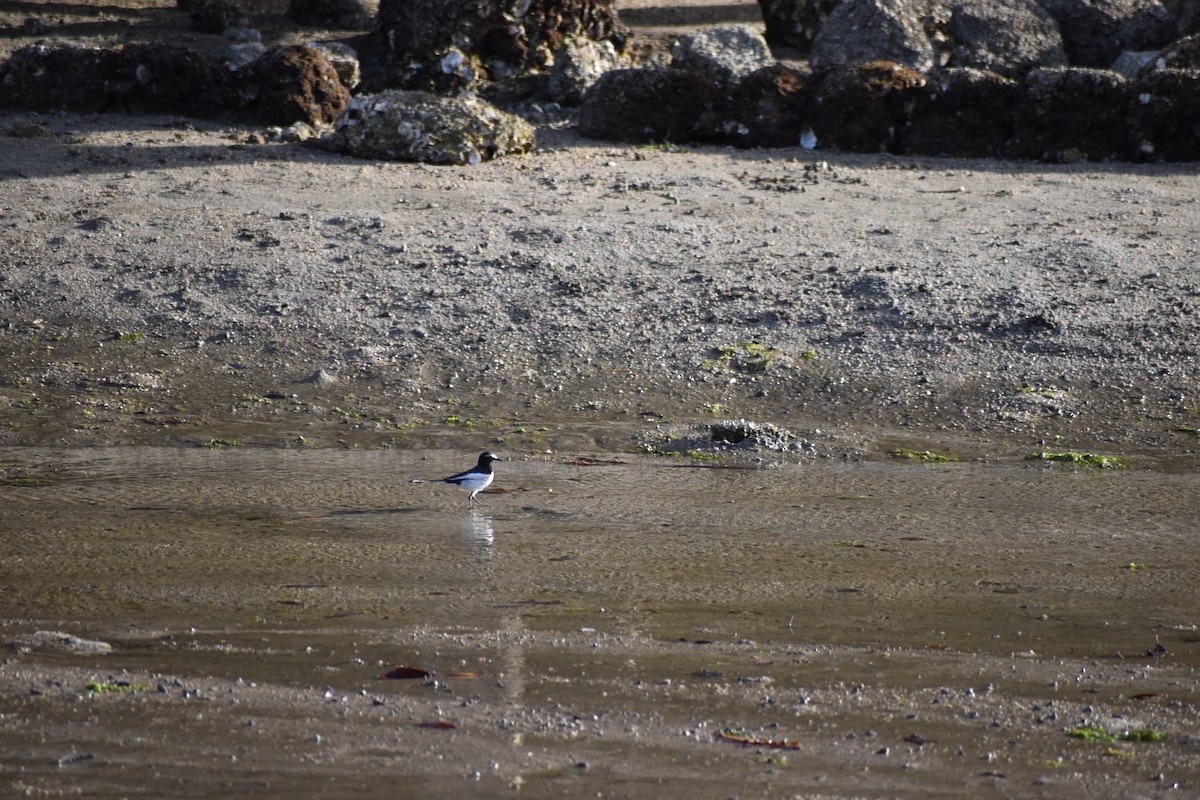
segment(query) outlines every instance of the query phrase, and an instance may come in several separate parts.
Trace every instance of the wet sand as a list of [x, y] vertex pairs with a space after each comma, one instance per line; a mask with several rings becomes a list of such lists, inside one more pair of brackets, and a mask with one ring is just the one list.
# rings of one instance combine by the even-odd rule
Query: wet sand
[[[1195, 529], [1200, 493], [1194, 471], [1081, 471], [1014, 461], [928, 465], [823, 461], [752, 468], [697, 467], [639, 456], [587, 467], [552, 457], [502, 462], [495, 488], [473, 512], [459, 491], [410, 479], [444, 475], [460, 466], [449, 452], [128, 449], [6, 449], [3, 494], [5, 640], [20, 643], [4, 660], [1, 734], [8, 789], [120, 794], [136, 785], [156, 795], [246, 792], [387, 796], [765, 796], [1147, 796], [1200, 785], [1200, 747], [1193, 729], [1198, 690]], [[30, 639], [40, 629], [112, 643], [108, 655], [48, 651]], [[1067, 735], [1079, 726], [1160, 733], [1160, 742], [1084, 742]], [[91, 682], [129, 681], [136, 691], [89, 693]], [[398, 665], [430, 673], [407, 681], [381, 678]], [[723, 730], [756, 740], [748, 746], [717, 737]]]

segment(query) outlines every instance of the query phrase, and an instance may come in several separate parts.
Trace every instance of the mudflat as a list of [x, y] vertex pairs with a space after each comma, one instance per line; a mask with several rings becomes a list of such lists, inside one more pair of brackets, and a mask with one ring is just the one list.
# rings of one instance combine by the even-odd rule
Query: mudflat
[[459, 465], [448, 451], [141, 448], [4, 449], [4, 466], [24, 479], [3, 487], [5, 638], [11, 649], [0, 670], [0, 733], [7, 789], [32, 794], [152, 795], [583, 796], [895, 797], [909, 794], [1036, 797], [1169, 796], [1195, 786], [1200, 770], [1196, 738], [1195, 472], [1060, 470], [1009, 462], [926, 465], [832, 460], [752, 468], [697, 467], [634, 455], [600, 463], [554, 456], [497, 463], [496, 487], [475, 510], [452, 488], [409, 481], [449, 473]]

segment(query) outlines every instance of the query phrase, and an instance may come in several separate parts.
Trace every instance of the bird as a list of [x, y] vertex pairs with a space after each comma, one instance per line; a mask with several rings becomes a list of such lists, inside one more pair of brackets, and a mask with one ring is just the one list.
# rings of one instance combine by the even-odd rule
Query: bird
[[438, 482], [450, 484], [469, 491], [469, 505], [479, 505], [476, 495], [490, 485], [494, 478], [492, 463], [501, 459], [498, 455], [488, 452], [482, 452], [479, 457], [477, 464], [469, 470], [441, 479], [429, 481], [419, 480], [414, 480], [413, 483], [432, 482]]

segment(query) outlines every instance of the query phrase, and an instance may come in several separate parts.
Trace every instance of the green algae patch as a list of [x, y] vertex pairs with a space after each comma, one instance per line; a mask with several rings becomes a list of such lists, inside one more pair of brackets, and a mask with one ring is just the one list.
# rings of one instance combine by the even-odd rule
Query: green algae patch
[[19, 463], [0, 463], [0, 486], [31, 487], [36, 487], [53, 485], [54, 481], [39, 474], [37, 468]]
[[152, 687], [146, 684], [124, 681], [92, 681], [87, 684], [85, 691], [94, 694], [123, 693], [134, 693], [150, 691]]
[[29, 487], [48, 486], [54, 483], [46, 479], [27, 476], [6, 476], [0, 478], [0, 485], [9, 486], [22, 486]]
[[1117, 740], [1131, 742], [1163, 742], [1163, 735], [1157, 730], [1146, 728], [1126, 731], [1118, 735], [1098, 726], [1086, 725], [1076, 727], [1067, 731], [1067, 736], [1089, 742], [1112, 742]]
[[1098, 726], [1079, 726], [1066, 731], [1069, 737], [1088, 742], [1111, 742], [1116, 739], [1115, 735], [1105, 729]]
[[735, 371], [750, 374], [765, 372], [783, 353], [778, 349], [764, 345], [756, 341], [736, 343], [715, 348], [715, 355], [706, 365], [710, 367], [725, 366]]
[[1108, 456], [1090, 453], [1062, 452], [1043, 452], [1028, 454], [1026, 460], [1062, 463], [1077, 466], [1101, 469], [1124, 469], [1130, 466], [1129, 459], [1115, 456]]
[[718, 402], [704, 404], [701, 409], [704, 413], [708, 413], [713, 415], [720, 416], [728, 415], [733, 410], [728, 406]]
[[663, 142], [636, 146], [635, 150], [640, 151], [653, 151], [677, 154], [685, 154], [689, 152], [688, 148], [680, 145], [668, 142]]
[[898, 448], [887, 451], [889, 455], [897, 459], [917, 461], [923, 463], [954, 463], [958, 461], [957, 458], [946, 456], [928, 451], [916, 451], [909, 449]]

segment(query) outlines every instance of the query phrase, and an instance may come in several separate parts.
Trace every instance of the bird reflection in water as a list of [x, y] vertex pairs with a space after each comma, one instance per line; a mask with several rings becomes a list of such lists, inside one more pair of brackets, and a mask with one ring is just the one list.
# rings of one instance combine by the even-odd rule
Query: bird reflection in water
[[491, 548], [494, 542], [494, 532], [492, 518], [473, 508], [460, 525], [460, 531], [469, 549], [490, 554]]

